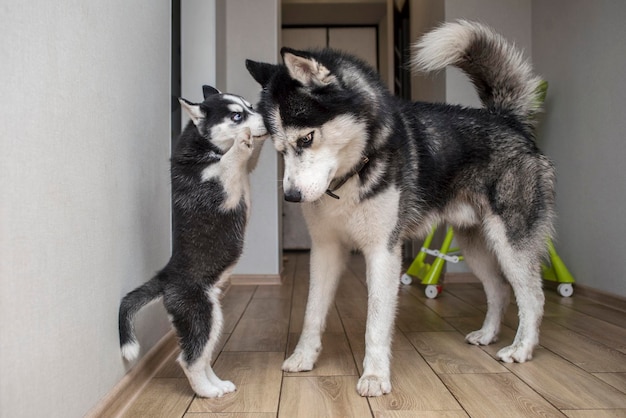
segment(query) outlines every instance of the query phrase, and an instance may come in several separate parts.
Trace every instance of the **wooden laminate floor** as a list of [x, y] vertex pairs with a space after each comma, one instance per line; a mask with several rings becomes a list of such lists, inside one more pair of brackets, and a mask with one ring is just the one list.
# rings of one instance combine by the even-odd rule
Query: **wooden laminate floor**
[[392, 364], [392, 393], [378, 398], [362, 398], [356, 393], [355, 386], [362, 368], [367, 297], [362, 257], [355, 255], [343, 276], [329, 318], [323, 342], [324, 347], [314, 371], [302, 373], [283, 373], [280, 366], [287, 353], [291, 353], [301, 332], [308, 287], [308, 253], [288, 253], [285, 265], [285, 280], [282, 286], [232, 286], [223, 298], [225, 324], [220, 353], [215, 358], [214, 369], [219, 377], [235, 382], [239, 390], [220, 399], [204, 399], [195, 397], [175, 360], [175, 352], [126, 412], [125, 417], [174, 417], [197, 418], [222, 417], [264, 418], [333, 417], [421, 418], [442, 417], [562, 417], [581, 418], [626, 417], [626, 312], [575, 294], [570, 298], [562, 298], [553, 290], [546, 289], [545, 314], [539, 346], [532, 361], [522, 364], [504, 364], [493, 358], [498, 349], [512, 342], [517, 323], [517, 309], [512, 303], [506, 315], [499, 342], [487, 347], [477, 347], [464, 343], [464, 334], [480, 327], [486, 310], [486, 302], [480, 283], [447, 284], [436, 300], [426, 300], [422, 284], [401, 285]]

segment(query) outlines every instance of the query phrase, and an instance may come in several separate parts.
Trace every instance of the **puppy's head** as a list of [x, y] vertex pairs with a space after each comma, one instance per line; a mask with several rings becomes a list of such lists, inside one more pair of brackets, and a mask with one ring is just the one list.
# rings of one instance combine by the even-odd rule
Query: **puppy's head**
[[263, 87], [259, 108], [277, 151], [283, 155], [285, 164], [283, 184], [286, 201], [309, 202], [319, 199], [329, 187], [333, 179], [347, 175], [361, 159], [368, 133], [362, 114], [360, 100], [345, 78], [345, 65], [339, 65], [334, 51], [298, 51], [283, 47], [281, 53], [285, 65], [275, 65], [247, 60], [246, 65], [251, 75]]
[[200, 134], [219, 148], [222, 152], [226, 152], [232, 147], [235, 138], [249, 130], [252, 136], [258, 138], [268, 135], [261, 114], [255, 111], [252, 105], [242, 97], [233, 94], [223, 93], [212, 87], [204, 85], [203, 89], [204, 101], [200, 103], [194, 103], [179, 97], [179, 101]]

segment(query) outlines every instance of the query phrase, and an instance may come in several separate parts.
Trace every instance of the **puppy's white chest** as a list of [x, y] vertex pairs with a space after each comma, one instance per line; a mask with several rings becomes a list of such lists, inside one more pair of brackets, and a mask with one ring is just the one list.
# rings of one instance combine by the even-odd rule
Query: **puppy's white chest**
[[242, 199], [246, 205], [248, 212], [250, 207], [250, 188], [248, 172], [240, 167], [229, 167], [224, 160], [204, 168], [201, 174], [201, 180], [204, 182], [213, 180], [219, 182], [223, 187], [225, 194], [221, 209], [225, 211], [236, 209], [239, 205]]

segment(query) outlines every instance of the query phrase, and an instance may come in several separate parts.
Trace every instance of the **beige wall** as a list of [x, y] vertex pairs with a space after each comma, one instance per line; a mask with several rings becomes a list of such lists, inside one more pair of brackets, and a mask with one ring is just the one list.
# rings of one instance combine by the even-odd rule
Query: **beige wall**
[[[2, 74], [0, 180], [0, 417], [81, 417], [127, 372], [119, 352], [117, 313], [121, 296], [146, 280], [167, 262], [170, 252], [170, 202], [169, 171], [170, 133], [170, 1], [131, 2], [115, 0], [100, 2], [30, 0], [26, 2], [7, 2], [1, 7], [0, 70]], [[139, 337], [147, 349], [170, 328], [161, 306], [154, 305], [142, 312], [138, 325]]]

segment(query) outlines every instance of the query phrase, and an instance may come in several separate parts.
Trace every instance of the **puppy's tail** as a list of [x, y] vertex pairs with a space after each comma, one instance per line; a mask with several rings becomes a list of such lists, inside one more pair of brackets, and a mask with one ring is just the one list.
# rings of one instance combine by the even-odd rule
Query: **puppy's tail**
[[163, 291], [162, 282], [163, 284], [162, 276], [167, 273], [159, 272], [155, 277], [129, 293], [122, 299], [119, 310], [119, 332], [120, 344], [122, 355], [126, 360], [131, 361], [137, 358], [139, 354], [139, 345], [134, 332], [133, 320], [137, 312], [148, 303], [162, 295]]
[[452, 23], [446, 23], [426, 34], [418, 41], [412, 45], [413, 51], [411, 63], [413, 71], [436, 71], [450, 65], [458, 67], [468, 75], [478, 92], [480, 99], [486, 108], [498, 113], [506, 112], [515, 115], [524, 125], [532, 128], [535, 114], [541, 111], [542, 100], [544, 92], [541, 79], [533, 74], [531, 65], [523, 57], [522, 52], [490, 28], [479, 23], [460, 20]]

